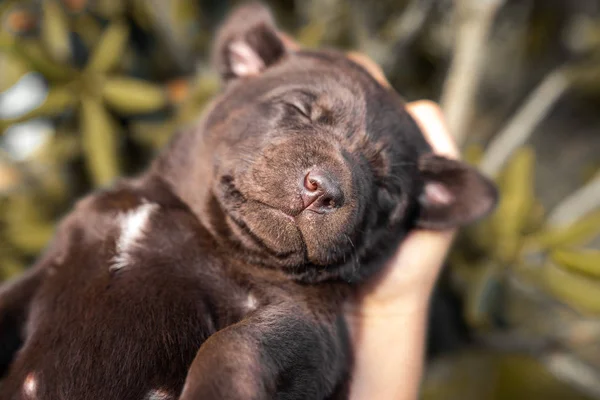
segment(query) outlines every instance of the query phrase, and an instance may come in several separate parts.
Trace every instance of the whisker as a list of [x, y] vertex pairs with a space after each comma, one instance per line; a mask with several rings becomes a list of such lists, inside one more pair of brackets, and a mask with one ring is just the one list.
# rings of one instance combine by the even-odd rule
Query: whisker
[[407, 161], [405, 162], [390, 162], [390, 164], [389, 165], [393, 167], [404, 166], [408, 166], [406, 165], [413, 166], [417, 165], [417, 163], [415, 162]]
[[357, 274], [356, 273], [360, 267], [360, 263], [357, 251], [355, 246], [350, 237], [346, 234], [344, 234], [345, 237], [349, 242], [353, 250], [351, 254], [353, 256], [352, 257], [353, 274]]

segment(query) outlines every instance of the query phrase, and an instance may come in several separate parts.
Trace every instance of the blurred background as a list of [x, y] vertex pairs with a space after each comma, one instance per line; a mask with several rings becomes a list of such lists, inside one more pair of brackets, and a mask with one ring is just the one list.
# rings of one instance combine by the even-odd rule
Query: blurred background
[[[498, 182], [503, 198], [494, 216], [460, 234], [432, 303], [427, 370], [422, 399], [600, 399], [600, 74], [600, 0], [272, 0], [270, 4], [282, 28], [307, 47], [327, 46], [364, 52], [382, 66], [394, 88], [408, 100], [429, 99], [440, 102], [464, 156]], [[219, 86], [206, 58], [214, 28], [236, 1], [214, 0], [0, 0], [0, 282], [17, 275], [29, 266], [51, 237], [56, 222], [78, 197], [121, 176], [141, 171], [179, 126], [194, 119]]]

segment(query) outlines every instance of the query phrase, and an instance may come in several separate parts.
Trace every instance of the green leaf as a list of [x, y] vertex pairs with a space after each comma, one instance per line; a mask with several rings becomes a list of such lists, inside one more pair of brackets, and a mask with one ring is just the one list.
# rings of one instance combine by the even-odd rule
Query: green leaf
[[527, 240], [530, 246], [544, 249], [548, 249], [556, 247], [566, 247], [584, 245], [595, 237], [600, 235], [600, 210], [588, 214], [581, 218], [577, 221], [567, 226], [555, 227], [551, 227], [537, 234], [529, 236]]
[[299, 43], [306, 47], [313, 48], [318, 46], [324, 39], [327, 28], [322, 21], [313, 21], [302, 28], [298, 34], [297, 37]]
[[31, 192], [13, 195], [9, 200], [4, 218], [4, 234], [7, 240], [21, 251], [33, 255], [37, 254], [47, 243], [51, 237], [53, 232], [53, 224], [48, 217], [46, 212], [47, 208], [39, 203], [37, 196]]
[[98, 73], [107, 72], [115, 68], [121, 59], [125, 50], [129, 36], [129, 27], [125, 22], [120, 20], [111, 24], [102, 35], [92, 54], [86, 69]]
[[107, 111], [97, 99], [86, 96], [82, 97], [82, 148], [85, 155], [87, 165], [95, 185], [99, 186], [107, 184], [120, 175], [120, 169], [118, 159], [118, 134], [115, 124]]
[[85, 45], [89, 48], [95, 47], [98, 43], [102, 34], [102, 28], [99, 23], [91, 14], [84, 12], [85, 13], [78, 14], [73, 22], [73, 31], [81, 38]]
[[41, 33], [40, 37], [42, 42], [51, 55], [53, 59], [62, 63], [69, 61], [71, 58], [71, 50], [69, 34], [69, 28], [67, 23], [67, 19], [60, 4], [54, 0], [43, 0], [42, 5], [43, 17], [41, 25]]
[[112, 19], [116, 18], [121, 17], [125, 14], [127, 8], [132, 6], [132, 1], [99, 0], [96, 0], [91, 2], [90, 6], [93, 11], [97, 14], [101, 16], [106, 19]]
[[121, 113], [129, 114], [146, 113], [156, 111], [166, 106], [168, 102], [166, 91], [161, 87], [148, 82], [131, 78], [126, 78], [120, 77], [118, 78], [111, 78], [106, 81], [103, 86], [103, 96], [108, 105], [109, 105], [117, 111]]
[[535, 154], [532, 148], [522, 146], [514, 155], [505, 168], [499, 179], [500, 193], [500, 201], [497, 209], [493, 216], [491, 222], [496, 236], [498, 256], [502, 260], [509, 262], [515, 258], [519, 248], [523, 232], [529, 221], [529, 215], [535, 201], [534, 186], [534, 176]]
[[53, 60], [39, 43], [33, 40], [20, 40], [18, 44], [15, 47], [15, 51], [30, 63], [32, 67], [44, 75], [49, 81], [62, 81], [71, 80], [78, 73], [75, 69], [68, 65], [59, 63]]
[[160, 123], [141, 121], [135, 122], [130, 125], [130, 129], [133, 140], [134, 140], [141, 145], [152, 149], [158, 151], [166, 145], [176, 130], [176, 121], [171, 120], [166, 122]]
[[548, 264], [544, 269], [544, 279], [547, 290], [557, 297], [556, 298], [583, 313], [600, 314], [600, 280], [594, 279], [565, 270], [553, 264]]
[[551, 255], [551, 259], [558, 265], [571, 270], [574, 272], [588, 275], [594, 278], [600, 278], [600, 250], [584, 249], [578, 250], [556, 250]]

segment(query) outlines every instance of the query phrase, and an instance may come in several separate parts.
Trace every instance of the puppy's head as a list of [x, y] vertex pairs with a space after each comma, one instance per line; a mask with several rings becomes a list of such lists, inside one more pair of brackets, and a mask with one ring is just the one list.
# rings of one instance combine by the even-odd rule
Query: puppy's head
[[496, 191], [490, 182], [463, 163], [434, 155], [415, 123], [407, 113], [399, 96], [379, 83], [362, 67], [343, 54], [332, 51], [291, 50], [274, 26], [270, 13], [261, 5], [252, 3], [237, 9], [220, 28], [214, 47], [214, 62], [224, 81], [225, 90], [209, 110], [203, 122], [202, 142], [211, 149], [207, 154], [212, 176], [209, 199], [212, 223], [219, 226], [218, 233], [249, 259], [269, 267], [282, 268], [297, 278], [313, 281], [331, 278], [353, 279], [367, 273], [369, 261], [388, 253], [412, 226], [442, 230], [468, 223], [491, 211], [496, 201]]

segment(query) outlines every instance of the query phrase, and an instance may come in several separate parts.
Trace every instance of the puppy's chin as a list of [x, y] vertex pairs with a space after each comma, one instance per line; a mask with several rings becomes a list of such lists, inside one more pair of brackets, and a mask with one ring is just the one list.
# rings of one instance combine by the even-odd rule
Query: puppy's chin
[[305, 210], [295, 218], [296, 223], [302, 235], [307, 255], [307, 261], [315, 266], [326, 267], [343, 262], [347, 257], [349, 258], [355, 250], [354, 245], [357, 240], [355, 235], [356, 229], [356, 223], [352, 206], [339, 208], [335, 213], [327, 214], [321, 214], [313, 212], [309, 210]]
[[306, 252], [301, 233], [292, 217], [279, 210], [254, 201], [247, 201], [237, 207], [225, 207], [227, 223], [234, 237], [242, 247], [257, 255], [263, 255], [266, 260], [272, 260], [281, 265], [304, 263], [306, 259]]
[[269, 267], [278, 268], [294, 275], [308, 266], [318, 269], [324, 274], [330, 276], [333, 271], [327, 271], [329, 267], [334, 268], [345, 260], [350, 262], [355, 251], [351, 229], [353, 225], [344, 215], [323, 215], [306, 210], [294, 217], [268, 205], [249, 200], [234, 207], [223, 205], [225, 218], [230, 236], [236, 243], [258, 263]]

